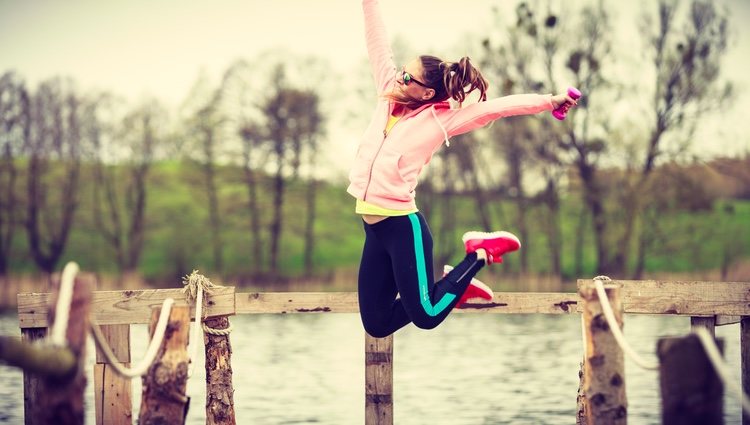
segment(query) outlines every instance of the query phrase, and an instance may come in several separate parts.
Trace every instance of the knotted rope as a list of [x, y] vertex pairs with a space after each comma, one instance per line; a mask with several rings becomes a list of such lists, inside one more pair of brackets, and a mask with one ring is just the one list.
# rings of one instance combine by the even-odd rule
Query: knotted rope
[[[191, 274], [183, 278], [183, 290], [189, 303], [194, 301], [195, 305], [195, 319], [196, 325], [193, 329], [193, 334], [190, 340], [190, 366], [188, 372], [188, 377], [192, 376], [195, 363], [194, 359], [197, 357], [197, 352], [199, 333], [199, 329], [202, 328], [204, 332], [213, 335], [225, 336], [232, 332], [232, 326], [230, 323], [227, 329], [216, 329], [208, 327], [203, 321], [203, 312], [202, 308], [204, 291], [210, 295], [215, 288], [220, 288], [221, 286], [213, 284], [210, 280], [199, 273], [196, 269]], [[197, 323], [201, 324], [200, 328]]]

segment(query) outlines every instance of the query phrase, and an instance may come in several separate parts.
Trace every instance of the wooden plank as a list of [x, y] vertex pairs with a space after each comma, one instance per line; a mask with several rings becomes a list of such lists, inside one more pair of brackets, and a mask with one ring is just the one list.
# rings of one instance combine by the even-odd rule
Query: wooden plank
[[[133, 423], [132, 416], [132, 398], [131, 379], [121, 377], [115, 370], [113, 366], [105, 363], [95, 363], [94, 367], [95, 401], [95, 419], [97, 425], [129, 425]], [[127, 363], [122, 366], [129, 368], [131, 363]]]
[[[655, 281], [611, 281], [620, 287], [625, 313], [666, 314], [693, 316], [750, 316], [750, 282], [677, 282]], [[238, 314], [285, 313], [355, 313], [359, 311], [357, 292], [324, 292], [234, 293], [234, 287], [218, 288], [205, 305], [206, 317]], [[99, 324], [127, 324], [146, 323], [152, 307], [159, 307], [165, 298], [171, 297], [176, 300], [176, 305], [187, 305], [181, 289], [162, 289], [156, 290], [121, 291], [99, 291], [94, 293], [92, 313]], [[492, 301], [479, 301], [465, 304], [465, 308], [457, 309], [455, 313], [546, 314], [580, 313], [579, 296], [573, 293], [498, 292]], [[46, 327], [46, 294], [18, 294], [19, 324], [21, 328]], [[578, 280], [584, 283], [591, 280]]]
[[[114, 355], [119, 361], [121, 363], [130, 363], [131, 359], [130, 354], [130, 326], [126, 324], [122, 325], [104, 325], [100, 326], [101, 333], [105, 338]], [[97, 347], [96, 354], [96, 362], [99, 363], [109, 363], [108, 362], [105, 356]]]
[[741, 317], [742, 316], [729, 316], [717, 315], [715, 318], [715, 325], [717, 326], [721, 326], [735, 324], [740, 323]]
[[[750, 282], [715, 282], [681, 281], [674, 282], [646, 280], [642, 281], [614, 280], [610, 282], [623, 288], [621, 294], [626, 313], [663, 314], [694, 316], [737, 315], [750, 315]], [[590, 280], [578, 280], [579, 285]]]
[[[325, 313], [355, 313], [359, 311], [357, 293], [353, 292], [309, 293], [287, 292], [278, 293], [238, 293], [236, 303], [236, 314], [258, 314]], [[483, 301], [464, 304], [466, 308], [456, 309], [455, 313], [500, 313], [513, 314], [534, 313], [561, 314], [578, 312], [578, 295], [566, 293], [496, 293], [493, 301]]]
[[236, 297], [236, 314], [282, 313], [354, 313], [359, 312], [357, 292], [332, 292], [328, 293], [316, 292], [277, 292], [275, 293], [238, 293]]
[[479, 300], [463, 304], [461, 308], [454, 311], [456, 313], [489, 313], [512, 314], [565, 314], [581, 312], [581, 302], [578, 294], [570, 293], [515, 292], [496, 292], [492, 301]]
[[[94, 367], [95, 387], [95, 413], [97, 425], [108, 424], [132, 424], [132, 398], [131, 379], [118, 375], [101, 351], [96, 349], [96, 363]], [[125, 368], [130, 368], [130, 325], [102, 325], [101, 331], [114, 355]]]
[[[93, 293], [91, 312], [93, 318], [99, 325], [133, 324], [148, 323], [152, 308], [161, 306], [165, 298], [173, 298], [176, 306], [188, 306], [183, 289], [166, 289], [133, 290], [121, 291], [97, 291]], [[50, 293], [23, 293], [18, 295], [18, 304], [19, 324], [20, 328], [35, 328], [47, 326], [47, 301]], [[206, 294], [203, 310], [205, 317], [235, 315], [235, 287], [221, 287], [215, 289], [211, 295]], [[190, 311], [191, 319], [196, 314], [192, 305]]]

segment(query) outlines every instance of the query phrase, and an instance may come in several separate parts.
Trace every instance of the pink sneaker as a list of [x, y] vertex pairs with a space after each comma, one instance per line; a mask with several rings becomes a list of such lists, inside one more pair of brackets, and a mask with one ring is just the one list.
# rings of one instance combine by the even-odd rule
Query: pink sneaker
[[[494, 296], [493, 291], [487, 285], [475, 278], [472, 278], [469, 285], [464, 293], [457, 303], [456, 303], [454, 308], [462, 308], [462, 306], [468, 299], [481, 298], [487, 300], [492, 300]], [[444, 265], [443, 276], [444, 277], [454, 268], [448, 265]]]
[[511, 233], [503, 231], [489, 233], [485, 232], [470, 231], [464, 234], [462, 238], [466, 249], [466, 253], [472, 253], [481, 248], [488, 252], [487, 264], [498, 263], [502, 263], [502, 256], [506, 253], [515, 251], [519, 249], [521, 245], [519, 239]]

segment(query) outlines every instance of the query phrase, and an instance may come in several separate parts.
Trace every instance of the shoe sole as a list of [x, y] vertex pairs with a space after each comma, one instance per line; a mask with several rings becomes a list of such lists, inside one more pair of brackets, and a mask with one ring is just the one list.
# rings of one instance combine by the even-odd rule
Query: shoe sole
[[481, 239], [485, 240], [490, 239], [498, 239], [500, 238], [509, 239], [517, 243], [520, 249], [521, 246], [520, 240], [513, 234], [507, 231], [487, 232], [470, 231], [465, 233], [462, 238], [464, 244], [470, 240]]
[[[490, 287], [476, 278], [472, 278], [469, 284], [482, 290], [487, 294], [489, 298], [479, 297], [472, 297], [475, 298], [481, 298], [485, 299], [490, 300], [494, 298], [494, 293]], [[444, 265], [443, 271], [445, 276], [446, 275], [453, 270], [453, 267], [448, 265]]]

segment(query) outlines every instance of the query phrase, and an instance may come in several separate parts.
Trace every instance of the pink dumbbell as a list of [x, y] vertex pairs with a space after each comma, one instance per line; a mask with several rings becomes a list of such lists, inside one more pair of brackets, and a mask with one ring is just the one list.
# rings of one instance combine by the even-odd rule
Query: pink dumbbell
[[[567, 102], [552, 111], [552, 115], [559, 120], [564, 120], [570, 107], [573, 105]], [[570, 97], [576, 100], [580, 99], [582, 93], [577, 89], [573, 87], [569, 87], [567, 93]]]

